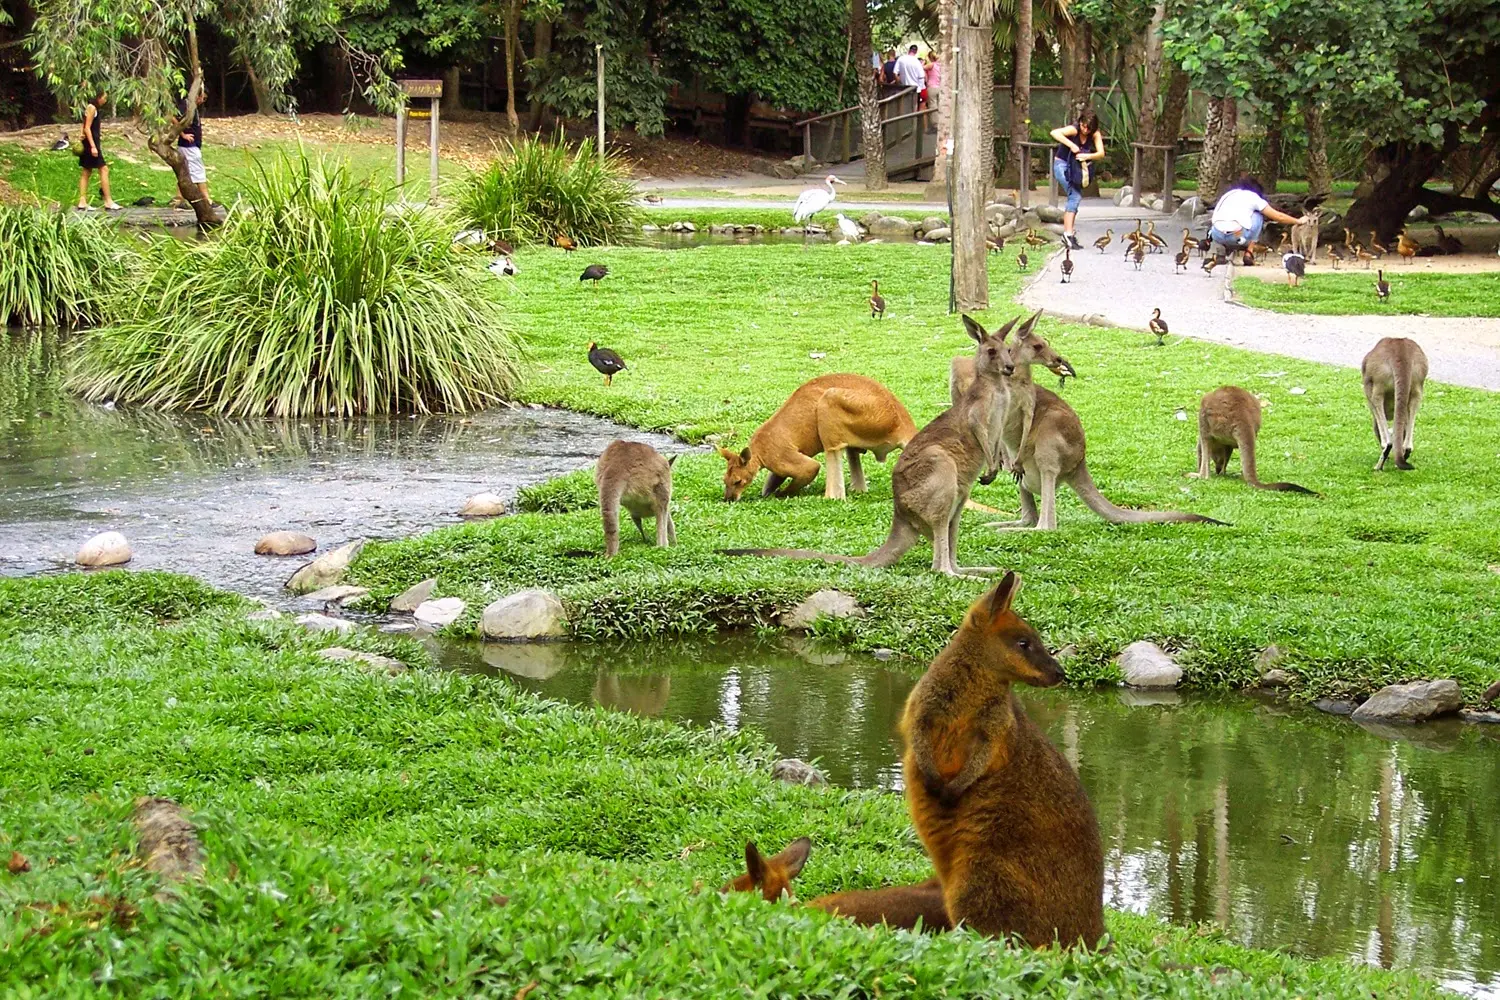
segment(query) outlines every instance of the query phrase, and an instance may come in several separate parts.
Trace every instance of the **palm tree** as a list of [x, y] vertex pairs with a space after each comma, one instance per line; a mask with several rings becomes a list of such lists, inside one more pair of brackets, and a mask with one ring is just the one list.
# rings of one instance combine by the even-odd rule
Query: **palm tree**
[[871, 71], [870, 58], [873, 48], [868, 4], [867, 0], [850, 0], [851, 6], [850, 20], [851, 46], [857, 68], [862, 143], [864, 155], [866, 190], [884, 190], [888, 186], [884, 154], [884, 138], [877, 86]]

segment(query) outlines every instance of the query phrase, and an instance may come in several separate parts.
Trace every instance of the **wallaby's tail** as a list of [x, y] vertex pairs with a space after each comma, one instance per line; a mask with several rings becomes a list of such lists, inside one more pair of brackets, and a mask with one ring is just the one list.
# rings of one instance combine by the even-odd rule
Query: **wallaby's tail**
[[1145, 511], [1122, 508], [1112, 503], [1098, 490], [1085, 464], [1081, 464], [1068, 482], [1078, 495], [1090, 509], [1110, 523], [1198, 522], [1223, 525], [1228, 523], [1197, 514], [1173, 511]]
[[1394, 410], [1391, 437], [1393, 445], [1393, 454], [1400, 468], [1406, 464], [1406, 453], [1410, 448], [1410, 444], [1407, 421], [1409, 416], [1411, 381], [1411, 373], [1409, 364], [1405, 363], [1405, 359], [1400, 359], [1393, 365], [1394, 385]]
[[1314, 491], [1293, 483], [1287, 482], [1261, 483], [1257, 475], [1255, 450], [1256, 442], [1255, 435], [1246, 428], [1240, 428], [1237, 438], [1241, 456], [1242, 473], [1244, 481], [1254, 487], [1261, 489], [1317, 495]]
[[800, 549], [718, 549], [719, 554], [738, 556], [776, 557], [825, 561], [825, 562], [883, 568], [894, 564], [917, 542], [917, 532], [899, 515], [894, 521], [887, 539], [880, 547], [863, 557], [858, 557]]

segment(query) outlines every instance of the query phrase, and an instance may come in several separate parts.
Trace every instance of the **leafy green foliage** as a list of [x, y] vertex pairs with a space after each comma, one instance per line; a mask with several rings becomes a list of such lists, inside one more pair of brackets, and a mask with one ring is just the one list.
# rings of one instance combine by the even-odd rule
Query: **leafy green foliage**
[[7, 611], [0, 619], [0, 638], [35, 632], [55, 633], [87, 623], [108, 622], [115, 626], [172, 623], [214, 612], [241, 610], [247, 602], [236, 595], [218, 591], [193, 578], [158, 572], [109, 571], [90, 574], [76, 574], [30, 579], [0, 578], [0, 603]]
[[522, 488], [518, 493], [517, 506], [520, 511], [536, 513], [563, 513], [593, 509], [598, 504], [598, 489], [591, 470], [584, 469]]
[[84, 339], [72, 385], [89, 399], [111, 398], [165, 408], [209, 409], [229, 414], [340, 414], [472, 409], [505, 397], [518, 384], [518, 346], [502, 327], [500, 309], [488, 292], [492, 280], [475, 256], [455, 247], [443, 220], [417, 210], [391, 215], [381, 188], [352, 179], [345, 168], [303, 156], [266, 167], [248, 204], [237, 208], [217, 238], [200, 244], [158, 239], [142, 251], [140, 283], [119, 295], [118, 319]]
[[488, 167], [469, 176], [459, 192], [457, 210], [464, 224], [517, 244], [550, 242], [557, 234], [567, 235], [580, 247], [622, 242], [638, 221], [637, 192], [625, 163], [613, 154], [598, 155], [591, 139], [571, 148], [565, 141], [545, 142], [529, 137], [508, 145]]
[[128, 250], [111, 228], [101, 220], [27, 206], [0, 205], [0, 245], [6, 249], [0, 256], [0, 324], [67, 326], [95, 321], [101, 316], [107, 295], [120, 283]]
[[1341, 315], [1376, 315], [1395, 314], [1467, 317], [1500, 317], [1500, 273], [1454, 274], [1405, 274], [1403, 265], [1394, 264], [1384, 271], [1392, 290], [1389, 300], [1382, 302], [1375, 293], [1375, 271], [1309, 276], [1296, 288], [1279, 281], [1263, 281], [1257, 278], [1240, 278], [1235, 285], [1236, 294], [1249, 305], [1287, 313]]

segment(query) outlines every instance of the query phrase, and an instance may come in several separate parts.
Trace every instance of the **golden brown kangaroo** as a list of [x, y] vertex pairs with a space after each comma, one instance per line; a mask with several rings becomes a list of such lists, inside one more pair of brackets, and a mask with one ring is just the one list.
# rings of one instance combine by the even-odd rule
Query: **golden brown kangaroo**
[[1415, 341], [1405, 338], [1382, 338], [1364, 358], [1362, 364], [1363, 386], [1373, 419], [1375, 435], [1382, 451], [1374, 470], [1381, 471], [1394, 450], [1397, 469], [1408, 470], [1413, 468], [1409, 461], [1412, 450], [1415, 418], [1422, 399], [1428, 368], [1427, 356]]
[[[859, 924], [869, 926], [887, 925], [894, 928], [913, 929], [920, 919], [924, 931], [944, 931], [952, 928], [946, 912], [940, 882], [935, 877], [911, 886], [893, 886], [870, 890], [855, 890], [827, 895], [813, 899], [805, 905], [848, 918]], [[725, 885], [720, 891], [760, 891], [765, 901], [776, 902], [784, 893], [791, 895], [791, 882], [804, 866], [811, 848], [811, 839], [804, 837], [793, 842], [775, 856], [763, 858], [752, 841], [745, 844], [746, 872]]]
[[617, 440], [606, 447], [596, 465], [595, 474], [605, 535], [605, 555], [612, 558], [619, 552], [619, 511], [622, 506], [626, 509], [645, 542], [642, 518], [651, 517], [656, 519], [656, 545], [665, 548], [675, 543], [675, 530], [670, 507], [672, 488], [671, 466], [676, 457], [666, 460], [651, 446], [641, 443]]
[[847, 451], [852, 490], [863, 493], [867, 486], [859, 455], [868, 450], [882, 463], [889, 452], [906, 446], [917, 430], [906, 408], [883, 384], [855, 374], [830, 374], [805, 382], [752, 436], [747, 447], [738, 453], [721, 447], [718, 451], [728, 464], [724, 480], [725, 500], [737, 500], [764, 466], [770, 474], [762, 495], [790, 496], [797, 494], [817, 476], [821, 465], [812, 457], [826, 452], [825, 498], [845, 499], [842, 457]]
[[949, 575], [968, 575], [995, 571], [987, 567], [959, 568], [955, 557], [961, 513], [975, 482], [984, 472], [984, 483], [992, 482], [1003, 460], [999, 447], [999, 385], [1004, 338], [1019, 316], [992, 336], [967, 315], [962, 319], [976, 346], [973, 381], [959, 403], [936, 417], [907, 443], [891, 474], [894, 505], [893, 523], [885, 543], [863, 558], [799, 549], [746, 549], [720, 550], [725, 554], [800, 558], [883, 568], [896, 563], [922, 536], [933, 540], [932, 570]]
[[903, 716], [905, 791], [913, 822], [933, 862], [951, 921], [991, 936], [1018, 935], [1032, 946], [1098, 944], [1103, 936], [1103, 858], [1096, 817], [1076, 773], [1025, 713], [1011, 689], [1015, 681], [1046, 688], [1063, 682], [1062, 671], [1034, 629], [1011, 610], [1021, 579], [1012, 571], [970, 607], [961, 626], [910, 693]]
[[1206, 395], [1201, 401], [1198, 420], [1199, 429], [1197, 478], [1208, 479], [1211, 475], [1224, 473], [1228, 461], [1237, 446], [1241, 453], [1242, 477], [1245, 482], [1259, 489], [1297, 492], [1316, 495], [1313, 491], [1299, 485], [1287, 482], [1262, 483], [1258, 478], [1256, 464], [1256, 441], [1262, 420], [1262, 408], [1258, 399], [1248, 391], [1236, 386], [1223, 386]]

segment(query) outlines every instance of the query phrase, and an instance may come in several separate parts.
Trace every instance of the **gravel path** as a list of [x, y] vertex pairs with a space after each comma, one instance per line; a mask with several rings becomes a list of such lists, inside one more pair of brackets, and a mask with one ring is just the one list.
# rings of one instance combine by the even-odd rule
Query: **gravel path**
[[[1173, 335], [1216, 342], [1262, 352], [1357, 368], [1363, 357], [1380, 337], [1406, 336], [1416, 339], [1427, 353], [1434, 380], [1500, 391], [1500, 320], [1476, 318], [1428, 318], [1412, 316], [1298, 316], [1259, 310], [1224, 301], [1223, 269], [1205, 276], [1195, 255], [1187, 274], [1174, 273], [1174, 256], [1182, 231], [1161, 213], [1123, 210], [1102, 199], [1085, 201], [1079, 218], [1078, 237], [1087, 249], [1074, 255], [1075, 271], [1071, 284], [1060, 283], [1061, 253], [1049, 260], [1022, 292], [1022, 303], [1031, 308], [1044, 308], [1048, 313], [1145, 331], [1153, 307], [1160, 307]], [[1148, 256], [1139, 273], [1122, 257], [1121, 232], [1133, 228], [1134, 218], [1156, 218], [1159, 232], [1169, 242], [1170, 251]], [[1108, 227], [1115, 231], [1115, 241], [1102, 257], [1090, 244]]]

